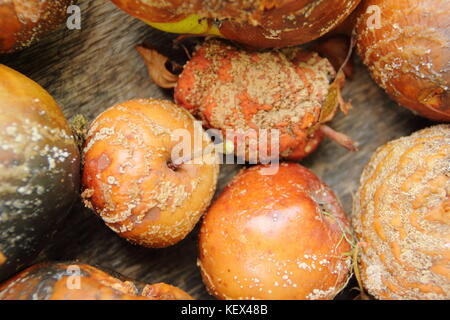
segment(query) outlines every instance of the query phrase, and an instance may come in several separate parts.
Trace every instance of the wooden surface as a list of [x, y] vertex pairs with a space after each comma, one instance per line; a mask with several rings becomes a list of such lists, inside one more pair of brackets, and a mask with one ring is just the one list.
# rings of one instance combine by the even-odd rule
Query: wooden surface
[[[171, 92], [162, 90], [150, 82], [142, 61], [133, 47], [145, 40], [165, 53], [177, 57], [180, 63], [183, 55], [181, 50], [172, 50], [173, 36], [154, 30], [119, 10], [107, 0], [81, 0], [82, 16], [82, 29], [71, 31], [63, 26], [38, 44], [22, 52], [7, 56], [0, 56], [0, 62], [14, 68], [35, 80], [48, 90], [63, 108], [66, 116], [70, 118], [81, 113], [91, 120], [102, 111], [115, 104], [133, 98], [171, 98]], [[196, 264], [198, 225], [189, 237], [177, 245], [166, 249], [148, 249], [132, 245], [115, 235], [91, 212], [78, 203], [62, 228], [41, 255], [38, 260], [76, 260], [114, 270], [126, 276], [145, 283], [166, 282], [180, 287], [198, 299], [211, 299], [204, 287]], [[373, 83], [364, 67], [357, 62], [354, 79], [347, 83], [344, 93], [346, 98], [351, 98], [354, 107], [349, 116], [338, 115], [331, 125], [335, 129], [348, 134], [360, 144], [360, 152], [350, 153], [327, 140], [321, 146], [318, 151], [301, 164], [311, 169], [333, 188], [340, 198], [347, 213], [351, 214], [352, 196], [357, 189], [362, 168], [377, 147], [392, 139], [409, 134], [431, 123], [396, 105]], [[218, 194], [238, 170], [237, 166], [228, 165], [222, 167]], [[342, 297], [351, 297], [349, 287]]]

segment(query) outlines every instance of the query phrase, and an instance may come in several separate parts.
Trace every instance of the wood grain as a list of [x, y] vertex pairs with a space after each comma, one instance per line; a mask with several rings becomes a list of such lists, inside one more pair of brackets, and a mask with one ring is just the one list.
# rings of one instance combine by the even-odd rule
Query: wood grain
[[[182, 49], [172, 50], [174, 36], [157, 31], [123, 13], [107, 0], [80, 0], [82, 12], [82, 29], [71, 31], [63, 26], [39, 43], [28, 49], [16, 54], [0, 56], [0, 61], [32, 78], [48, 90], [60, 104], [68, 118], [81, 113], [91, 120], [102, 111], [115, 104], [133, 98], [171, 98], [171, 92], [162, 90], [149, 81], [144, 64], [133, 47], [145, 41], [180, 62], [185, 58]], [[142, 282], [151, 283], [163, 281], [180, 287], [197, 299], [210, 299], [204, 287], [196, 264], [198, 227], [181, 243], [166, 249], [148, 249], [132, 245], [115, 235], [91, 212], [78, 203], [52, 242], [37, 260], [76, 260], [110, 269]], [[339, 115], [331, 124], [335, 129], [348, 134], [359, 143], [360, 152], [350, 153], [328, 140], [310, 157], [302, 163], [311, 169], [333, 188], [340, 198], [347, 213], [351, 214], [352, 196], [358, 187], [360, 173], [375, 149], [389, 140], [405, 135], [431, 124], [427, 121], [396, 105], [375, 85], [362, 65], [357, 63], [354, 79], [347, 84], [344, 95], [352, 100], [354, 108], [348, 116]], [[237, 165], [222, 166], [218, 194], [239, 169]], [[351, 297], [350, 286], [340, 297]]]

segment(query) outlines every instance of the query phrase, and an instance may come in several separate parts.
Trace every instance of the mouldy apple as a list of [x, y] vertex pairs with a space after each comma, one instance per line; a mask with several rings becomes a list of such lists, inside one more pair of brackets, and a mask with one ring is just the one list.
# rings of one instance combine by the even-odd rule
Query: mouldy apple
[[199, 137], [198, 143], [206, 150], [213, 144], [201, 126], [196, 127], [192, 116], [185, 110], [168, 101], [147, 99], [141, 99], [121, 103], [108, 109], [97, 117], [89, 129], [83, 153], [83, 191], [82, 196], [87, 207], [93, 209], [105, 222], [108, 226], [122, 237], [134, 243], [149, 247], [166, 247], [183, 240], [194, 227], [208, 206], [216, 188], [219, 166], [214, 148], [208, 153], [198, 155], [191, 149], [179, 157], [187, 159], [177, 164], [173, 156], [173, 151], [181, 142], [177, 139], [171, 139], [178, 130], [183, 130], [188, 137], [191, 147], [195, 146], [195, 138]]
[[76, 2], [76, 0], [20, 0], [16, 1], [4, 0], [0, 0], [0, 54], [13, 52], [29, 46], [33, 43], [41, 38], [45, 34], [57, 28], [64, 20], [67, 16], [67, 8]]
[[375, 81], [399, 104], [416, 112], [422, 116], [438, 121], [450, 121], [450, 70], [449, 66], [450, 54], [450, 40], [449, 23], [450, 1], [446, 0], [364, 0], [358, 10], [362, 14], [358, 15], [355, 32], [356, 37], [357, 51], [369, 69]]
[[32, 266], [12, 278], [0, 286], [0, 300], [192, 300], [193, 298], [181, 289], [164, 283], [160, 283], [148, 285], [142, 284], [134, 281], [126, 280], [120, 275], [113, 276], [95, 267], [86, 264], [66, 262], [68, 263], [44, 263]]
[[356, 7], [361, 0], [330, 0], [326, 1], [316, 0], [283, 0], [279, 1], [257, 0], [222, 1], [196, 0], [156, 0], [152, 1], [140, 0], [110, 0], [121, 9], [156, 28], [169, 32], [185, 34], [216, 35], [258, 48], [283, 47], [296, 45], [308, 42], [317, 38], [334, 28], [346, 18]]
[[363, 284], [369, 293], [379, 299], [398, 299], [402, 300], [419, 299], [450, 299], [450, 276], [449, 263], [450, 249], [448, 245], [450, 238], [450, 125], [439, 125], [416, 132], [410, 136], [391, 141], [377, 150], [364, 170], [361, 179], [361, 185], [355, 197], [353, 215], [353, 224], [358, 239], [361, 244], [360, 261], [359, 267]]
[[35, 82], [21, 74], [3, 65], [0, 65], [0, 232], [0, 281], [24, 267], [31, 261], [55, 230], [60, 222], [66, 215], [79, 194], [80, 168], [79, 152], [68, 124], [60, 108], [51, 96]]
[[281, 163], [278, 172], [270, 175], [263, 171], [269, 167], [259, 165], [242, 170], [211, 206], [204, 218], [200, 233], [199, 244], [199, 264], [204, 282], [209, 292], [219, 299], [266, 299], [270, 300], [331, 299], [345, 287], [350, 276], [352, 243], [350, 225], [336, 196], [320, 179], [307, 169], [295, 163]]

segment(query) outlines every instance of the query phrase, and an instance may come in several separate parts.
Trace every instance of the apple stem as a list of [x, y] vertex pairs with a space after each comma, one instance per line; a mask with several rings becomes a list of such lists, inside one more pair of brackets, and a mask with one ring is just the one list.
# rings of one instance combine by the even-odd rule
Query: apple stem
[[[182, 156], [168, 163], [168, 166], [174, 170], [180, 167], [181, 165], [199, 157], [202, 157], [204, 154], [203, 150], [197, 150], [191, 154], [184, 156]], [[231, 141], [227, 140], [225, 140], [220, 144], [222, 144], [222, 148], [218, 152], [224, 155], [234, 153], [234, 145]], [[216, 147], [217, 149], [217, 144]]]
[[358, 151], [358, 149], [355, 142], [348, 136], [342, 133], [338, 132], [326, 125], [321, 125], [319, 130], [326, 136], [328, 137], [343, 147], [353, 152]]
[[318, 41], [312, 47], [313, 51], [318, 52], [322, 56], [328, 59], [335, 69], [336, 71], [343, 70], [347, 78], [352, 78], [353, 72], [353, 63], [351, 60], [353, 49], [353, 45], [352, 40], [350, 37], [342, 35], [337, 35], [335, 36], [328, 37]]

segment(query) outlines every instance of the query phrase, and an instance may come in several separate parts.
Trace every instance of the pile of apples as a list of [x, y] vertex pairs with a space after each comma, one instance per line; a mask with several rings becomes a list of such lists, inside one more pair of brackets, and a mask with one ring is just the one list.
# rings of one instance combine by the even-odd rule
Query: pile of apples
[[[153, 248], [164, 248], [182, 241], [203, 217], [200, 233], [198, 264], [209, 293], [220, 299], [332, 299], [348, 284], [354, 266], [358, 279], [371, 295], [381, 299], [448, 299], [450, 295], [448, 260], [449, 248], [441, 243], [448, 240], [450, 126], [442, 124], [392, 142], [378, 150], [363, 173], [360, 188], [355, 198], [353, 227], [332, 190], [307, 168], [287, 160], [298, 160], [312, 153], [326, 135], [354, 152], [357, 148], [350, 139], [326, 126], [339, 107], [344, 113], [350, 109], [339, 94], [345, 79], [343, 69], [315, 53], [291, 47], [313, 41], [333, 30], [353, 30], [357, 50], [377, 82], [400, 104], [428, 118], [439, 121], [450, 121], [448, 26], [441, 22], [450, 9], [448, 0], [331, 0], [327, 1], [263, 0], [218, 1], [196, 0], [110, 0], [121, 9], [158, 29], [179, 34], [225, 38], [239, 44], [208, 39], [196, 52], [179, 77], [165, 73], [159, 83], [175, 88], [175, 102], [141, 98], [121, 103], [106, 110], [93, 121], [85, 138], [82, 154], [82, 200], [118, 235], [135, 244]], [[275, 155], [283, 160], [274, 167], [257, 155], [254, 166], [246, 166], [214, 201], [220, 166], [219, 158], [228, 153], [238, 155], [236, 141], [225, 138], [221, 149], [214, 144], [206, 130], [245, 130], [250, 129], [282, 130], [281, 150]], [[27, 45], [42, 34], [30, 34], [30, 30], [50, 30], [61, 21], [51, 14], [51, 21], [42, 22], [42, 29], [36, 28], [45, 12], [62, 13], [72, 1], [56, 1], [59, 12], [46, 1], [38, 0], [27, 12], [36, 14], [32, 22], [8, 18], [11, 23], [0, 36], [0, 52], [11, 52]], [[155, 59], [165, 60], [152, 51], [139, 48], [151, 70]], [[0, 14], [24, 12], [24, 8], [0, 2]], [[163, 287], [174, 297], [192, 298], [174, 289]], [[378, 22], [369, 24], [378, 6], [383, 14]], [[126, 288], [118, 295], [146, 296]], [[187, 147], [179, 151], [180, 131]], [[242, 157], [249, 163], [250, 142]], [[9, 99], [4, 104], [11, 108], [16, 104]], [[38, 278], [39, 272], [31, 268], [31, 276]], [[127, 285], [110, 278], [120, 288]], [[14, 288], [14, 280], [6, 288]], [[421, 29], [414, 29], [420, 20]]]

